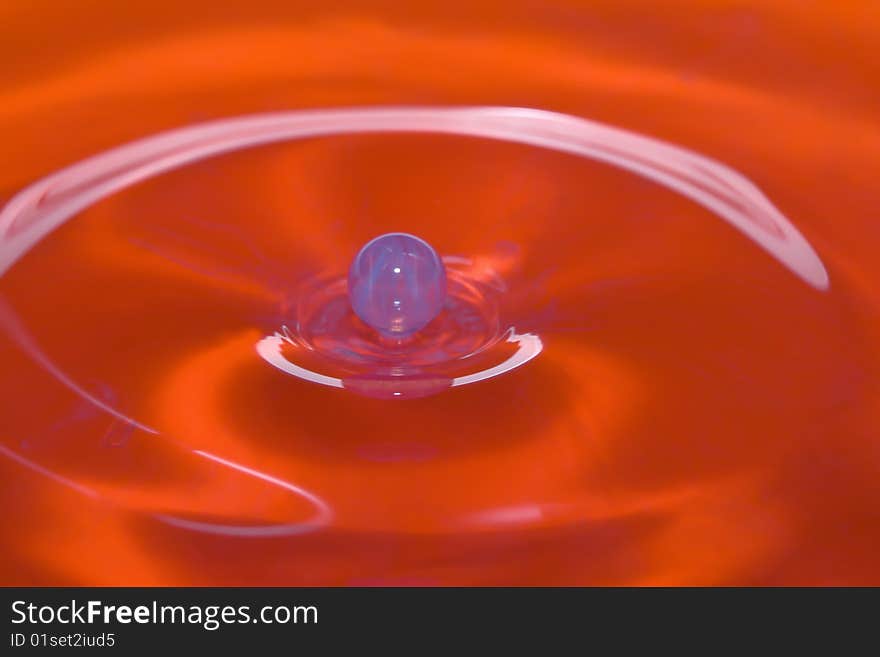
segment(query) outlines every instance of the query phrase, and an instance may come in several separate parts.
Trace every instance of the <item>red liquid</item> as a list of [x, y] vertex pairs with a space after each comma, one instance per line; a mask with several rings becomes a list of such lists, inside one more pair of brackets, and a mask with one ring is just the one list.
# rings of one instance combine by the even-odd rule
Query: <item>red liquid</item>
[[[878, 17], [819, 8], [803, 16], [775, 9], [733, 12], [686, 2], [664, 10], [619, 2], [588, 10], [553, 4], [531, 9], [486, 4], [454, 19], [433, 8], [331, 14], [306, 21], [302, 8], [280, 9], [272, 22], [195, 9], [191, 25], [79, 8], [80, 25], [46, 18], [38, 27], [13, 9], [6, 28], [49, 45], [39, 56], [26, 50], [0, 105], [0, 121], [10, 155], [0, 174], [7, 195], [52, 170], [120, 142], [195, 120], [276, 109], [359, 104], [414, 103], [518, 104], [567, 111], [661, 137], [731, 164], [757, 183], [808, 239], [827, 266], [829, 291], [812, 289], [749, 240], [689, 200], [617, 169], [533, 147], [449, 136], [388, 135], [315, 139], [225, 155], [152, 179], [100, 202], [46, 238], [0, 280], [4, 333], [0, 341], [0, 407], [4, 584], [880, 584], [878, 405], [876, 171], [880, 170], [880, 140], [869, 82], [877, 56]], [[502, 377], [414, 401], [373, 400], [293, 379], [258, 359], [253, 343], [279, 327], [290, 288], [317, 271], [344, 271], [360, 244], [390, 229], [422, 234], [443, 254], [483, 258], [503, 275], [510, 289], [507, 313], [518, 329], [540, 333], [546, 348], [534, 361]], [[25, 352], [34, 344], [90, 395], [160, 434], [135, 429], [75, 395]], [[40, 59], [53, 48], [65, 53], [67, 68]]]

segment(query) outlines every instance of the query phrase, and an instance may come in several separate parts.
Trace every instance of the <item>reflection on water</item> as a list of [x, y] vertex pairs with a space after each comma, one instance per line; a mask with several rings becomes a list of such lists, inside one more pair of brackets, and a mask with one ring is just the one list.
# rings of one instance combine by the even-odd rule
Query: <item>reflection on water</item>
[[[796, 19], [773, 2], [745, 17], [693, 1], [662, 10], [633, 1], [585, 8], [506, 6], [502, 22], [484, 2], [442, 19], [430, 2], [374, 16], [281, 6], [272, 28], [197, 7], [192, 16], [170, 29], [156, 9], [135, 37], [130, 16], [102, 10], [93, 35], [57, 34], [45, 42], [68, 53], [62, 70], [34, 57], [7, 88], [0, 115], [11, 158], [0, 171], [7, 198], [53, 170], [137, 137], [188, 124], [182, 131], [106, 155], [36, 184], [3, 210], [0, 468], [9, 528], [3, 532], [6, 583], [280, 584], [509, 583], [877, 583], [878, 357], [875, 172], [880, 166], [880, 136], [865, 83], [873, 58], [833, 47], [839, 38], [876, 50], [877, 18], [822, 9]], [[320, 360], [346, 347], [312, 330], [295, 347], [300, 281], [345, 271], [360, 245], [379, 233], [403, 229], [423, 236], [498, 295], [497, 312], [463, 330], [509, 338], [445, 379], [479, 377], [433, 395], [399, 402], [362, 395], [278, 371], [255, 354], [275, 334], [268, 357], [348, 386], [383, 386]], [[377, 108], [360, 128], [422, 130], [428, 118], [469, 136], [405, 134], [328, 135], [341, 121], [365, 119], [355, 110], [300, 115], [295, 108], [418, 104], [448, 107], [417, 111], [411, 125], [400, 109]], [[451, 107], [464, 104], [533, 106], [566, 112]], [[268, 112], [274, 113], [201, 126], [202, 119]], [[755, 58], [727, 57], [745, 41]], [[474, 348], [463, 339], [443, 344], [453, 350]], [[269, 145], [301, 131], [312, 138]]]

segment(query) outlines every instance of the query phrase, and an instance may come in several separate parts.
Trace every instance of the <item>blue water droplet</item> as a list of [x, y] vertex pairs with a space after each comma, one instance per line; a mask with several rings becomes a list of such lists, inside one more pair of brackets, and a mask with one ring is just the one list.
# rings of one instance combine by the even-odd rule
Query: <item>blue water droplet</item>
[[354, 311], [360, 319], [386, 337], [404, 338], [420, 330], [439, 314], [446, 298], [446, 275], [444, 266], [436, 251], [422, 239], [405, 233], [389, 233], [373, 239], [360, 250], [350, 268], [348, 280], [349, 297]]

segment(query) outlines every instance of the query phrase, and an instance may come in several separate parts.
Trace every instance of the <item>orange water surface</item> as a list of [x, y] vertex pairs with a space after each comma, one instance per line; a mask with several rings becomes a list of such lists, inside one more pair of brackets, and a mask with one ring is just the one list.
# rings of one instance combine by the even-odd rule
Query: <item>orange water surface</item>
[[[613, 167], [532, 146], [450, 135], [371, 135], [324, 137], [228, 153], [152, 178], [100, 201], [48, 236], [0, 278], [0, 585], [880, 585], [880, 187], [880, 6], [873, 2], [713, 1], [474, 2], [458, 8], [447, 2], [141, 2], [14, 0], [0, 6], [1, 201], [54, 170], [127, 141], [209, 119], [282, 110], [365, 105], [480, 105], [534, 107], [589, 118], [678, 144], [735, 168], [757, 184], [812, 245], [828, 272], [829, 289], [813, 288], [711, 212], [664, 188]], [[299, 283], [320, 272], [343, 272], [362, 243], [392, 229], [417, 233], [446, 255], [469, 257], [505, 278], [509, 324], [540, 335], [545, 349], [534, 361], [502, 376], [414, 401], [373, 399], [286, 376], [258, 358], [253, 344], [282, 325]]]

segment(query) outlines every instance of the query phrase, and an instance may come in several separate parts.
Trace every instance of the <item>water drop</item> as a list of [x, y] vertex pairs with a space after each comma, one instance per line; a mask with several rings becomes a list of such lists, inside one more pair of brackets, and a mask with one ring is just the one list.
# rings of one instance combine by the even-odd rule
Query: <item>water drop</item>
[[400, 339], [407, 337], [420, 330], [439, 314], [446, 297], [446, 270], [436, 251], [423, 239], [404, 233], [389, 233], [373, 239], [360, 250], [350, 268], [348, 279], [349, 298], [354, 311], [360, 319], [386, 337]]

